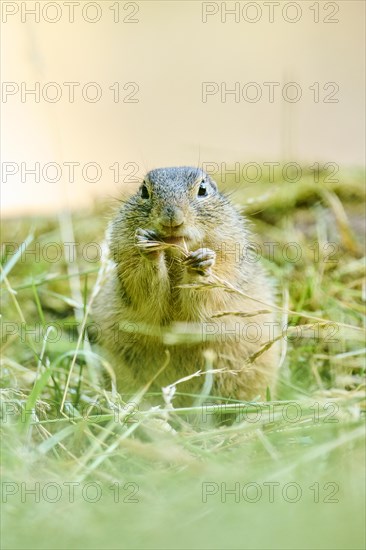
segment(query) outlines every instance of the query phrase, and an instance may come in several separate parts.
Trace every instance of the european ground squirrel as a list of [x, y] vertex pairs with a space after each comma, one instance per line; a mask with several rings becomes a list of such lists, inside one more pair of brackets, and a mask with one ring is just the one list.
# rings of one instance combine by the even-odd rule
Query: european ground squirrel
[[277, 376], [278, 356], [278, 343], [272, 344], [276, 315], [272, 312], [273, 294], [271, 282], [258, 262], [249, 260], [249, 233], [246, 222], [226, 196], [218, 191], [216, 183], [201, 169], [189, 167], [173, 167], [152, 170], [146, 176], [137, 193], [124, 202], [109, 227], [108, 241], [112, 267], [95, 301], [94, 318], [101, 328], [99, 342], [105, 349], [115, 371], [118, 391], [123, 395], [131, 395], [150, 383], [149, 390], [157, 396], [149, 402], [163, 403], [161, 390], [188, 376], [188, 379], [176, 385], [177, 394], [173, 401], [176, 406], [185, 406], [194, 403], [194, 396], [206, 392], [213, 396], [243, 400], [266, 399], [267, 387], [273, 392]]

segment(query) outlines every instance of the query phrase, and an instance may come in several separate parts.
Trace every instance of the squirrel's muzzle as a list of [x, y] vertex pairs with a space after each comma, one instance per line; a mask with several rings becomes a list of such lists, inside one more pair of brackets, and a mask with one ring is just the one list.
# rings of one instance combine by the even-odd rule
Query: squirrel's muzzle
[[184, 214], [181, 208], [173, 206], [169, 206], [164, 209], [159, 217], [159, 223], [162, 229], [175, 229], [179, 227], [184, 224], [185, 218]]

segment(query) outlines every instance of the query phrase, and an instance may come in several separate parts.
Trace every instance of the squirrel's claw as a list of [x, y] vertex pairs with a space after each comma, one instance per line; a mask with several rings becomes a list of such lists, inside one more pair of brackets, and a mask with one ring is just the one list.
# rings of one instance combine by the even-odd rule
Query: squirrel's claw
[[135, 237], [136, 245], [142, 254], [151, 255], [157, 252], [161, 249], [162, 244], [157, 235], [153, 231], [140, 228], [136, 230]]
[[205, 276], [209, 276], [212, 272], [212, 267], [214, 266], [216, 258], [216, 254], [213, 250], [206, 248], [202, 248], [190, 253], [188, 257], [183, 262], [186, 267], [190, 270], [194, 270], [200, 275]]
[[158, 239], [157, 235], [152, 231], [139, 228], [136, 231], [135, 236], [137, 241], [154, 241], [158, 240]]

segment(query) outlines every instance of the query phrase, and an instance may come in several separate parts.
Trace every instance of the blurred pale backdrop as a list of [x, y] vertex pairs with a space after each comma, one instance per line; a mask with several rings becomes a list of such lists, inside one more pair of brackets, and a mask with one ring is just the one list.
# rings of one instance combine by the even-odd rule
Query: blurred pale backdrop
[[[54, 212], [62, 207], [75, 208], [88, 205], [97, 197], [116, 197], [147, 170], [157, 166], [181, 164], [271, 162], [297, 161], [309, 166], [315, 163], [336, 162], [342, 167], [363, 165], [364, 161], [364, 76], [364, 25], [365, 5], [363, 1], [311, 2], [246, 2], [150, 1], [132, 2], [2, 2], [2, 202], [4, 215]], [[225, 96], [225, 89], [237, 92]], [[100, 100], [94, 101], [96, 93], [101, 93]], [[296, 84], [283, 88], [289, 81]], [[38, 95], [27, 93], [32, 88]]]

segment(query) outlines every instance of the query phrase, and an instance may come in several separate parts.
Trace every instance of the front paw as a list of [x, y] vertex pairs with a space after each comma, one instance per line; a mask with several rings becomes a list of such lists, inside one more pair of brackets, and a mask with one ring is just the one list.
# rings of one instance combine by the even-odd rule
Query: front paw
[[183, 262], [186, 267], [189, 271], [193, 271], [199, 275], [203, 276], [207, 276], [211, 275], [212, 271], [212, 267], [214, 266], [216, 258], [216, 253], [212, 250], [208, 248], [202, 248], [190, 253], [188, 257]]
[[163, 248], [163, 243], [154, 231], [138, 228], [135, 234], [135, 239], [136, 245], [140, 253], [147, 258], [153, 260], [158, 258], [159, 254]]

